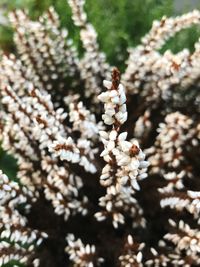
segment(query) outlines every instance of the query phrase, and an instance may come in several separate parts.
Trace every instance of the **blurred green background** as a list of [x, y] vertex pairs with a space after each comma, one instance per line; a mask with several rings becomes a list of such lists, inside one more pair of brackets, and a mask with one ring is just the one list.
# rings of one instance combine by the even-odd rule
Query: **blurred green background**
[[[123, 70], [125, 66], [125, 62], [127, 58], [127, 47], [134, 46], [140, 42], [141, 37], [148, 32], [151, 27], [152, 21], [156, 19], [160, 19], [163, 15], [171, 16], [181, 14], [191, 10], [195, 7], [200, 7], [200, 0], [190, 0], [122, 0], [86, 0], [86, 11], [88, 15], [88, 20], [93, 23], [98, 33], [98, 40], [100, 44], [100, 48], [106, 53], [109, 62]], [[53, 5], [57, 11], [61, 19], [62, 26], [68, 28], [70, 36], [74, 41], [75, 45], [81, 50], [80, 40], [78, 35], [79, 31], [73, 24], [71, 18], [71, 11], [66, 0], [0, 0], [0, 48], [7, 53], [11, 51], [15, 51], [14, 45], [12, 39], [13, 33], [6, 15], [14, 9], [22, 8], [28, 10], [31, 18], [35, 19], [45, 11], [49, 6]], [[174, 52], [180, 51], [182, 48], [187, 47], [192, 51], [193, 45], [200, 35], [200, 27], [195, 26], [178, 34], [163, 47], [162, 51], [169, 48]], [[14, 177], [17, 169], [16, 165], [11, 156], [7, 155], [0, 149], [0, 168], [12, 178]]]

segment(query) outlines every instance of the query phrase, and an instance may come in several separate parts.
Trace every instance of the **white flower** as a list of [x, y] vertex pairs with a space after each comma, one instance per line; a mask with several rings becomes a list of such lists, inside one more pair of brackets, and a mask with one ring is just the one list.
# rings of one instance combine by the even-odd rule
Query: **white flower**
[[121, 141], [123, 142], [119, 142], [121, 143], [119, 144], [123, 152], [127, 152], [131, 149], [132, 145], [133, 144], [127, 141]]
[[119, 96], [114, 96], [116, 97], [112, 97], [111, 100], [114, 104], [119, 104], [120, 101]]
[[114, 123], [114, 119], [110, 116], [106, 115], [108, 114], [103, 114], [102, 116], [102, 120], [103, 119], [105, 124], [110, 125], [112, 125]]
[[111, 89], [112, 85], [112, 82], [105, 80], [103, 82], [104, 87], [108, 88], [106, 89]]
[[136, 179], [131, 179], [131, 184], [134, 189], [138, 191], [140, 190], [140, 187]]
[[[118, 91], [116, 90], [111, 90], [109, 93], [110, 98], [118, 97]], [[111, 100], [112, 102], [112, 99]]]
[[129, 156], [125, 155], [126, 154], [122, 154], [116, 157], [117, 158], [117, 162], [118, 166], [125, 166], [129, 164], [130, 160]]
[[107, 145], [108, 152], [109, 151], [111, 151], [115, 146], [115, 142], [110, 140]]
[[147, 161], [140, 161], [140, 163], [139, 167], [142, 168], [147, 168], [149, 166], [149, 162]]
[[108, 149], [104, 149], [100, 155], [102, 157], [103, 157], [109, 154], [109, 153]]
[[140, 163], [137, 159], [133, 158], [132, 159], [130, 163], [131, 170], [132, 168], [134, 170], [139, 168], [140, 164]]
[[105, 110], [105, 114], [111, 117], [115, 114], [115, 109], [113, 108], [108, 108]]
[[118, 131], [112, 130], [109, 135], [109, 139], [114, 141], [115, 139], [116, 141], [117, 136], [117, 132]]
[[102, 92], [104, 93], [101, 93], [98, 97], [99, 100], [103, 102], [107, 102], [109, 100], [109, 96], [107, 92]]
[[125, 141], [127, 137], [127, 132], [123, 132], [118, 136], [118, 140], [121, 141]]

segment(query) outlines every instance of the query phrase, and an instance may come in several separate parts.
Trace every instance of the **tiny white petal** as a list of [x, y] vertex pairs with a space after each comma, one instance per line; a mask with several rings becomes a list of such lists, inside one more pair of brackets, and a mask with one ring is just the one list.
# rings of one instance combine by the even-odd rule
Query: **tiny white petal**
[[105, 80], [103, 82], [104, 87], [108, 88], [106, 89], [111, 89], [112, 85], [112, 82]]
[[127, 137], [127, 132], [123, 132], [118, 136], [118, 140], [121, 141], [125, 141]]

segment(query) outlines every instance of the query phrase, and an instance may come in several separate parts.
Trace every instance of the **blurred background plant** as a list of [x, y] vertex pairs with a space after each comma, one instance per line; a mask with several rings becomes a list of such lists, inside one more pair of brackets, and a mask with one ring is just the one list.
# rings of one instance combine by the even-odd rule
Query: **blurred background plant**
[[[86, 9], [89, 19], [93, 24], [98, 33], [98, 37], [101, 48], [106, 54], [109, 62], [123, 71], [127, 55], [127, 47], [131, 47], [137, 45], [142, 37], [148, 32], [151, 27], [153, 19], [159, 19], [164, 15], [168, 16], [181, 14], [191, 10], [195, 7], [200, 7], [199, 1], [191, 0], [186, 1], [174, 0], [143, 0], [141, 5], [141, 0], [101, 0], [97, 1], [91, 0], [86, 0]], [[71, 19], [71, 11], [65, 0], [0, 0], [0, 49], [6, 53], [15, 51], [13, 40], [13, 32], [8, 21], [7, 16], [9, 12], [15, 9], [27, 9], [31, 18], [35, 19], [52, 5], [54, 6], [60, 17], [62, 26], [67, 28], [70, 35], [79, 49], [81, 55], [81, 46], [77, 28], [73, 26]], [[176, 53], [186, 47], [193, 51], [193, 45], [200, 35], [200, 29], [194, 26], [189, 29], [180, 32], [163, 47], [162, 51], [169, 49]], [[10, 177], [14, 178], [17, 167], [11, 156], [7, 155], [0, 149], [0, 168]]]
[[[86, 0], [86, 10], [90, 20], [95, 27], [99, 35], [99, 40], [102, 50], [106, 53], [109, 62], [122, 68], [127, 55], [127, 47], [135, 46], [150, 28], [153, 20], [159, 19], [164, 15], [168, 16], [175, 15], [192, 10], [194, 7], [198, 7], [199, 3], [192, 5], [192, 1], [164, 0], [143, 0], [142, 5], [141, 4], [141, 0], [136, 0], [132, 1], [128, 0], [99, 0], [101, 1]], [[12, 30], [7, 19], [7, 15], [9, 11], [20, 8], [28, 10], [31, 18], [35, 19], [45, 11], [49, 6], [53, 5], [60, 16], [61, 20], [62, 26], [67, 27], [71, 36], [75, 42], [81, 52], [77, 29], [73, 25], [71, 19], [71, 12], [65, 0], [42, 0], [0, 0], [0, 47], [5, 51], [11, 51], [14, 49], [12, 39]], [[194, 28], [182, 32], [172, 40], [164, 47], [165, 50], [169, 48], [176, 52], [180, 50], [184, 47], [192, 48], [194, 41], [198, 38], [200, 31], [197, 27], [192, 27]], [[115, 54], [119, 55], [117, 58]]]

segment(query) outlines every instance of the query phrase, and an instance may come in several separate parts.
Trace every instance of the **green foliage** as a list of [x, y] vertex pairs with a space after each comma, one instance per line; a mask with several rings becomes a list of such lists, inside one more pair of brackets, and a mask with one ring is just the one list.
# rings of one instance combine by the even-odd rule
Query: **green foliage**
[[172, 38], [168, 41], [166, 43], [161, 50], [162, 53], [168, 49], [169, 49], [174, 53], [176, 53], [184, 49], [185, 48], [190, 48], [188, 49], [192, 52], [194, 49], [194, 44], [200, 37], [200, 27], [195, 25], [195, 26], [192, 27], [188, 29], [183, 30], [179, 32]]
[[16, 160], [15, 162], [14, 158], [9, 155], [7, 155], [0, 147], [0, 168], [3, 172], [7, 174], [7, 175], [10, 179], [14, 179], [14, 181], [16, 177], [17, 167]]
[[142, 5], [140, 0], [130, 1], [132, 0], [107, 0], [95, 1], [95, 5], [93, 0], [88, 0], [86, 6], [89, 18], [92, 22], [96, 29], [99, 35], [99, 40], [102, 48], [106, 53], [108, 57], [109, 62], [114, 65], [119, 65], [124, 64], [124, 61], [127, 56], [126, 52], [128, 47], [137, 45], [140, 41], [141, 37], [147, 33], [151, 27], [152, 21], [156, 19], [160, 19], [164, 14], [168, 15], [172, 14], [173, 9], [172, 6], [172, 0], [158, 1], [160, 0], [146, 0], [142, 1]]
[[23, 267], [25, 266], [16, 261], [11, 261], [13, 262], [9, 262], [9, 263], [2, 266], [3, 267]]

